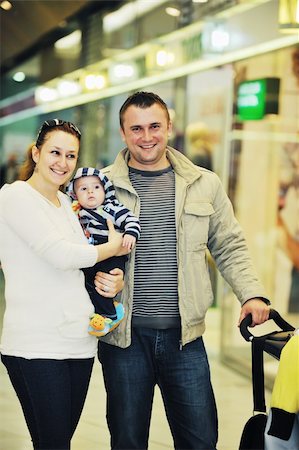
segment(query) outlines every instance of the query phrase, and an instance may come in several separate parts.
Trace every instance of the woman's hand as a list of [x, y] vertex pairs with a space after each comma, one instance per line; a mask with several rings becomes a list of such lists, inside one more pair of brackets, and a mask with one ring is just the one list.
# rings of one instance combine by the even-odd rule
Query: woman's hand
[[126, 255], [130, 253], [131, 249], [123, 246], [123, 234], [120, 233], [116, 231], [112, 222], [110, 219], [107, 219], [108, 233], [108, 243], [115, 245], [116, 253], [115, 252], [113, 256], [122, 256]]
[[117, 245], [119, 245], [123, 238], [123, 235], [115, 230], [115, 228], [111, 220], [109, 219], [107, 219], [108, 233], [108, 242], [110, 243], [114, 243]]
[[107, 273], [101, 272], [97, 272], [95, 279], [95, 288], [99, 294], [105, 297], [109, 298], [113, 298], [123, 289], [124, 285], [124, 272], [120, 269], [116, 268]]

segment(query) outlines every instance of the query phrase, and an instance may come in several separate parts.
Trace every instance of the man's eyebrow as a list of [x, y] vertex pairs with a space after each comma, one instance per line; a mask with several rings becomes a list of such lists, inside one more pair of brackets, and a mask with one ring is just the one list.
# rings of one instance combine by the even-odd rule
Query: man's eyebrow
[[[135, 124], [130, 127], [132, 129], [137, 127], [139, 128], [143, 128], [144, 126], [145, 125]], [[154, 123], [150, 123], [149, 126], [157, 125], [161, 125], [161, 122], [152, 122]]]

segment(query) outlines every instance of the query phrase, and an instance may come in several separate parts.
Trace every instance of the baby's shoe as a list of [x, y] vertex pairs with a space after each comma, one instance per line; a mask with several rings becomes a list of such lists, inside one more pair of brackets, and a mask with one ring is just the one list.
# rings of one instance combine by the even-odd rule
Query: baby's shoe
[[114, 304], [116, 312], [116, 316], [118, 316], [114, 319], [108, 319], [112, 321], [108, 324], [109, 328], [109, 332], [115, 329], [123, 319], [124, 317], [124, 309], [123, 304], [115, 301]]
[[88, 329], [88, 333], [92, 335], [99, 336], [104, 336], [109, 330], [108, 323], [106, 322], [112, 319], [110, 319], [105, 318], [105, 317], [98, 314], [92, 314]]
[[100, 337], [105, 335], [109, 332], [115, 329], [124, 318], [124, 308], [122, 304], [114, 301], [114, 305], [116, 310], [116, 318], [112, 319], [102, 316], [98, 314], [94, 314], [91, 319], [88, 329], [89, 334], [94, 335]]

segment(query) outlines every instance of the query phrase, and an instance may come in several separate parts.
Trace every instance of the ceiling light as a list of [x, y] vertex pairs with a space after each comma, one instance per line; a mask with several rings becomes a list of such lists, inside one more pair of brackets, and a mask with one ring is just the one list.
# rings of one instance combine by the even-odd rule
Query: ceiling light
[[206, 22], [203, 28], [202, 37], [202, 47], [205, 53], [216, 53], [226, 51], [229, 49], [230, 41], [230, 35], [226, 28], [226, 24], [221, 21], [214, 20]]
[[180, 12], [177, 8], [171, 7], [167, 7], [165, 10], [166, 13], [171, 16], [176, 17], [180, 16]]
[[81, 91], [81, 87], [79, 83], [75, 81], [63, 79], [58, 82], [57, 89], [58, 92], [61, 97], [67, 97], [75, 95], [78, 95]]
[[98, 75], [90, 74], [85, 77], [84, 84], [86, 88], [86, 89], [90, 90], [97, 89], [101, 89], [105, 87], [106, 83], [106, 78], [102, 75]]
[[35, 91], [35, 99], [37, 103], [37, 104], [50, 102], [54, 101], [58, 99], [58, 94], [57, 89], [40, 86]]
[[138, 75], [138, 69], [136, 64], [133, 60], [132, 62], [126, 63], [118, 63], [112, 64], [109, 68], [109, 74], [110, 82], [113, 84], [117, 84], [131, 80], [133, 80], [137, 79]]
[[289, 33], [291, 32], [298, 33], [299, 27], [299, 0], [280, 0], [279, 5], [279, 23], [280, 31]]
[[135, 0], [124, 5], [115, 11], [104, 16], [103, 19], [103, 29], [105, 33], [111, 33], [116, 30], [132, 22], [136, 19], [140, 17], [161, 5], [169, 1], [167, 0], [153, 0], [149, 1], [139, 0]]
[[8, 11], [9, 10], [12, 8], [12, 4], [8, 1], [7, 0], [3, 1], [0, 3], [0, 7], [4, 10]]
[[24, 72], [19, 71], [14, 74], [12, 78], [13, 78], [13, 80], [17, 82], [21, 82], [25, 80], [26, 76], [25, 76]]
[[206, 3], [209, 1], [207, 0], [192, 0], [194, 4], [195, 3]]
[[211, 36], [211, 42], [212, 48], [216, 50], [217, 51], [223, 51], [229, 45], [230, 41], [230, 37], [228, 32], [224, 30], [220, 29], [216, 29], [212, 31]]
[[81, 34], [82, 36], [81, 30], [76, 30], [70, 34], [56, 41], [54, 45], [56, 49], [62, 50], [63, 49], [68, 49], [74, 46], [76, 46], [80, 44], [81, 40]]
[[173, 53], [165, 50], [159, 50], [156, 55], [156, 62], [158, 66], [162, 67], [173, 64], [175, 57]]

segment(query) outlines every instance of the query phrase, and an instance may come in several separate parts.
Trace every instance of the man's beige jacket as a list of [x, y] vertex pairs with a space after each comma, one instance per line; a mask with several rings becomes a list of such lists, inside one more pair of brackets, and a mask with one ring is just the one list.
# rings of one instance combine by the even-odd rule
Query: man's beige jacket
[[[251, 298], [258, 297], [265, 297], [264, 290], [255, 273], [240, 226], [235, 218], [230, 200], [225, 192], [217, 175], [210, 171], [196, 166], [182, 154], [171, 147], [167, 147], [167, 156], [175, 174], [177, 251], [179, 308], [181, 319], [183, 345], [201, 336], [205, 329], [205, 315], [213, 300], [207, 257], [207, 248], [210, 252], [221, 274], [230, 285], [241, 304]], [[140, 200], [129, 180], [129, 172], [128, 165], [129, 153], [127, 149], [119, 153], [113, 165], [102, 170], [114, 184], [118, 200], [134, 213], [138, 218], [140, 210]], [[105, 342], [125, 348], [131, 344], [131, 321], [133, 297], [135, 252], [133, 250], [128, 263], [125, 278], [125, 285], [121, 297], [125, 311], [125, 318], [114, 331], [101, 339]]]

